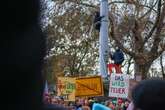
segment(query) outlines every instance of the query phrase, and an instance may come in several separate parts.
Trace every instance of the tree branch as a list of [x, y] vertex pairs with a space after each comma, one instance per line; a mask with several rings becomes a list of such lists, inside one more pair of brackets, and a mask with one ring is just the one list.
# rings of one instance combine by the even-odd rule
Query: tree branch
[[154, 5], [148, 8], [150, 9], [143, 15], [138, 19], [140, 20], [142, 19], [147, 15], [153, 10], [154, 10], [154, 8], [156, 5], [158, 1], [156, 1]]
[[158, 52], [158, 56], [160, 56], [165, 50], [165, 43], [164, 45], [160, 47], [163, 48]]
[[163, 78], [165, 78], [164, 66], [163, 65], [163, 55], [161, 55], [160, 58], [160, 63], [162, 74]]
[[83, 6], [89, 7], [93, 8], [96, 8], [97, 10], [98, 6], [97, 6], [85, 3], [79, 3]]
[[161, 7], [161, 0], [159, 0], [158, 6], [157, 10], [158, 10], [156, 21], [153, 27], [146, 38], [144, 39], [143, 46], [153, 34], [153, 33], [158, 26], [158, 23], [160, 19]]
[[[162, 9], [162, 13], [161, 11], [159, 15], [158, 14], [159, 18], [158, 16], [158, 21], [156, 31], [156, 35], [155, 33], [153, 45], [151, 49], [151, 53], [149, 54], [153, 54], [153, 58], [154, 57], [158, 54], [159, 54], [157, 50], [158, 50], [159, 44], [161, 40], [160, 35], [161, 32], [163, 27], [163, 23], [165, 16], [165, 4], [164, 4]], [[161, 6], [161, 1], [161, 0], [159, 2], [159, 3], [158, 7], [159, 10], [161, 10], [161, 7], [160, 8], [159, 6]]]
[[79, 65], [77, 69], [77, 71], [78, 73], [81, 67], [82, 63], [82, 62], [86, 55], [88, 51], [88, 41], [86, 44], [86, 48], [84, 54], [80, 60]]
[[128, 2], [125, 1], [115, 1], [111, 2], [107, 5], [111, 5], [117, 3], [124, 4]]
[[[120, 4], [131, 4], [129, 3], [125, 1], [112, 1], [114, 2], [110, 2], [109, 5], [116, 4], [116, 3]], [[151, 9], [155, 12], [157, 13], [157, 11], [153, 8], [152, 7], [147, 5], [139, 4], [139, 6], [141, 6]], [[130, 3], [133, 5], [137, 5], [135, 4], [137, 2], [135, 2], [133, 3]]]
[[[143, 39], [141, 35], [142, 31], [139, 29], [141, 28], [140, 23], [139, 21], [135, 19], [134, 29], [133, 27], [132, 31], [133, 35], [136, 41], [137, 43], [138, 41], [138, 45], [141, 45], [143, 43]], [[137, 50], [141, 51], [142, 50], [141, 46], [138, 46]]]
[[133, 57], [135, 56], [135, 53], [131, 51], [130, 51], [124, 47], [118, 38], [117, 38], [115, 26], [117, 26], [113, 23], [115, 23], [115, 21], [112, 14], [110, 14], [110, 19], [111, 29], [110, 34], [112, 38], [113, 38], [120, 49], [122, 49], [122, 51], [128, 54]]

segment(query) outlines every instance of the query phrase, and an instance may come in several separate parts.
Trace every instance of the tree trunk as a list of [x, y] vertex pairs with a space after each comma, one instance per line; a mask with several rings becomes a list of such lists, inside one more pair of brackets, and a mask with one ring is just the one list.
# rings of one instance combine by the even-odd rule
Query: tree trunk
[[130, 74], [130, 70], [129, 72], [130, 69], [132, 57], [130, 57], [130, 59], [128, 61], [127, 74]]
[[163, 63], [163, 55], [161, 55], [160, 58], [160, 62], [161, 68], [163, 79], [165, 79], [165, 75]]
[[[147, 63], [140, 65], [142, 64], [138, 64], [135, 60], [135, 67], [134, 65], [135, 75], [135, 79], [137, 80], [142, 80], [147, 78], [147, 74], [151, 65], [151, 63]], [[141, 79], [139, 79], [139, 78], [140, 78]]]

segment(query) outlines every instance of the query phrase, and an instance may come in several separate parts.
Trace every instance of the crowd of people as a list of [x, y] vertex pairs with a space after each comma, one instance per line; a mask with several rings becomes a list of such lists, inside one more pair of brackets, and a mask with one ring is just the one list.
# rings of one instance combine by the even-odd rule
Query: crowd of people
[[[133, 88], [131, 93], [131, 97], [130, 99], [114, 98], [107, 97], [109, 98], [105, 100], [101, 100], [99, 99], [104, 99], [104, 97], [77, 97], [75, 101], [65, 101], [63, 97], [55, 96], [51, 96], [47, 97], [48, 99], [49, 100], [46, 100], [47, 105], [48, 103], [52, 105], [59, 106], [66, 109], [67, 110], [140, 110], [162, 110], [163, 106], [164, 108], [165, 100], [165, 80], [159, 79], [151, 79], [149, 80], [144, 80], [140, 82]], [[94, 103], [95, 104], [99, 104], [107, 108], [109, 109], [99, 109], [93, 108]]]
[[[77, 97], [75, 101], [65, 101], [63, 97], [57, 96], [51, 96], [47, 97], [47, 100], [45, 100], [45, 103], [48, 104], [56, 105], [57, 107], [57, 105], [67, 109], [68, 110], [92, 110], [93, 106], [94, 103], [98, 103], [103, 105], [111, 109], [112, 110], [125, 110], [127, 109], [130, 102], [128, 99], [116, 98], [110, 98], [105, 100], [98, 100], [102, 97], [99, 97], [99, 99], [96, 97], [87, 97], [83, 98], [81, 97]], [[104, 99], [104, 97], [102, 98]]]

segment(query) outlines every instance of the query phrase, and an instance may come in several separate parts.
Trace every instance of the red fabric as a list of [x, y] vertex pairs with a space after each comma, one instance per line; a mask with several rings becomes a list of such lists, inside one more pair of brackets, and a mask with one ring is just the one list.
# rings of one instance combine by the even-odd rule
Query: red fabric
[[118, 99], [118, 103], [121, 104], [123, 103], [122, 99]]
[[111, 64], [113, 63], [109, 64], [108, 65], [109, 72], [111, 75], [112, 71], [112, 68], [115, 68], [116, 73], [118, 74], [122, 73], [121, 69], [121, 65], [117, 64]]

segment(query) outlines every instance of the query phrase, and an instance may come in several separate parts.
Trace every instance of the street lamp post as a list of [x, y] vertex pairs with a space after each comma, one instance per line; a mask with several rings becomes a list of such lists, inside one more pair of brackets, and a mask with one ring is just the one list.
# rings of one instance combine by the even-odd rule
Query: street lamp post
[[100, 3], [100, 16], [104, 16], [103, 17], [101, 20], [100, 34], [99, 37], [100, 35], [99, 40], [99, 62], [100, 74], [103, 78], [107, 77], [107, 65], [109, 53], [108, 42], [108, 25], [109, 21], [108, 16], [108, 0], [101, 0]]

